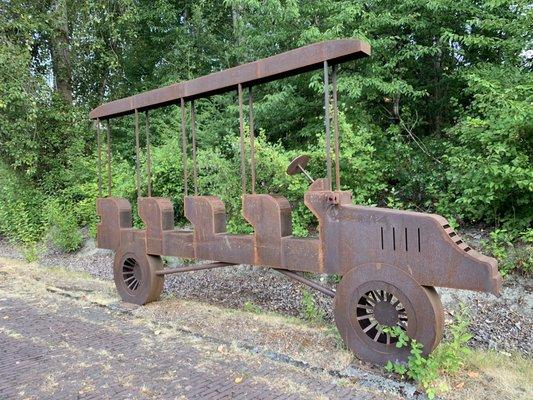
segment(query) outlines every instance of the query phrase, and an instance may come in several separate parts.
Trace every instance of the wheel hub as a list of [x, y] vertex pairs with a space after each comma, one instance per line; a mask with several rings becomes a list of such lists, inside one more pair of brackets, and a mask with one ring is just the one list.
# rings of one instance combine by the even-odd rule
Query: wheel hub
[[407, 330], [408, 319], [405, 308], [397, 297], [385, 290], [378, 289], [366, 292], [359, 300], [356, 309], [356, 318], [363, 333], [370, 338], [374, 342], [388, 345], [396, 342], [397, 338], [388, 333], [383, 331], [385, 327], [393, 327], [398, 326], [404, 330]]
[[380, 301], [375, 304], [374, 309], [374, 316], [378, 323], [385, 326], [396, 326], [399, 320], [398, 316], [398, 312], [395, 306], [388, 302], [384, 301]]
[[122, 268], [122, 275], [124, 283], [128, 291], [135, 292], [139, 288], [142, 278], [142, 272], [140, 267], [136, 260], [132, 258], [127, 258], [124, 262]]

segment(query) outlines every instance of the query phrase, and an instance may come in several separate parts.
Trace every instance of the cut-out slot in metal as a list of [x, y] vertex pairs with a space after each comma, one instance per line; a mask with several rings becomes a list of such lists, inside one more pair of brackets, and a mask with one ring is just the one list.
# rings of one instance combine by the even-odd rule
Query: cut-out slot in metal
[[395, 239], [395, 229], [393, 226], [393, 248], [394, 252], [396, 250]]
[[408, 242], [407, 233], [407, 229], [405, 226], [404, 230], [405, 236], [405, 250], [408, 251]]
[[443, 225], [444, 230], [445, 229], [450, 228], [450, 225], [448, 224], [444, 224], [446, 225]]
[[381, 247], [383, 251], [384, 248], [384, 238], [383, 227], [381, 227]]
[[418, 234], [418, 252], [422, 251], [421, 250], [420, 234], [420, 228], [417, 228]]

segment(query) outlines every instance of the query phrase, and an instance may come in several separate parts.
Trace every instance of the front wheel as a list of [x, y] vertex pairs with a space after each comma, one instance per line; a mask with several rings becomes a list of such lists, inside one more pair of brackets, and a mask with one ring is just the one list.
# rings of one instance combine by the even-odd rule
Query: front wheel
[[158, 300], [163, 289], [164, 280], [163, 276], [156, 275], [156, 271], [162, 269], [162, 261], [160, 257], [148, 255], [141, 251], [134, 248], [119, 248], [116, 253], [113, 267], [115, 285], [122, 300], [125, 302], [142, 305]]
[[443, 308], [439, 296], [433, 287], [421, 286], [407, 273], [396, 267], [380, 264], [368, 264], [354, 268], [345, 275], [339, 285], [335, 298], [334, 314], [337, 327], [346, 345], [359, 359], [376, 364], [384, 364], [388, 361], [405, 361], [409, 354], [409, 347], [396, 348], [397, 338], [383, 332], [383, 328], [396, 326], [405, 331], [410, 338], [414, 339], [423, 345], [423, 352], [426, 356], [437, 346], [442, 337], [444, 322]]

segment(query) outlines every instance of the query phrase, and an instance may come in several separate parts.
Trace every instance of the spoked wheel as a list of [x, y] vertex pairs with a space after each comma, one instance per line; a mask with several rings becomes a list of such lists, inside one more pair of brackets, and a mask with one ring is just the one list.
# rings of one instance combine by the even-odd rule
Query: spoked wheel
[[407, 331], [408, 323], [408, 317], [404, 306], [398, 298], [385, 289], [372, 290], [364, 294], [358, 301], [356, 308], [356, 318], [362, 331], [375, 342], [389, 344], [397, 342], [397, 338], [382, 330], [385, 327], [400, 327], [403, 331]]
[[162, 268], [162, 262], [160, 257], [141, 254], [137, 251], [119, 249], [116, 254], [114, 265], [114, 279], [117, 290], [122, 300], [130, 303], [142, 305], [154, 301], [158, 300], [163, 288], [164, 277], [156, 275], [156, 271]]
[[409, 348], [396, 348], [397, 338], [384, 331], [384, 327], [398, 327], [407, 333], [410, 338], [415, 339], [423, 345], [423, 352], [427, 355], [437, 346], [442, 336], [444, 321], [443, 311], [439, 296], [433, 287], [425, 287], [418, 284], [409, 274], [398, 268], [390, 266], [380, 266], [367, 264], [353, 269], [344, 275], [336, 293], [334, 313], [337, 326], [342, 337], [348, 348], [362, 360], [378, 364], [384, 364], [388, 361], [405, 361], [409, 354]]
[[122, 278], [125, 286], [129, 293], [135, 293], [135, 291], [139, 289], [140, 283], [142, 280], [142, 272], [138, 262], [133, 258], [128, 258], [124, 260], [122, 267]]

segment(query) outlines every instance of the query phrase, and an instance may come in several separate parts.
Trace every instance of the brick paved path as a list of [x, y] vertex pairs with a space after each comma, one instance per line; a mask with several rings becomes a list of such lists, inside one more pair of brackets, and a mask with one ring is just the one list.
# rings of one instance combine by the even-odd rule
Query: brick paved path
[[382, 399], [391, 397], [351, 384], [340, 385], [331, 376], [273, 361], [262, 356], [237, 349], [223, 350], [215, 343], [181, 332], [161, 332], [130, 315], [117, 313], [105, 308], [46, 292], [33, 294], [30, 289], [17, 291], [0, 277], [0, 399], [135, 399], [139, 398], [186, 399], [348, 399]]

